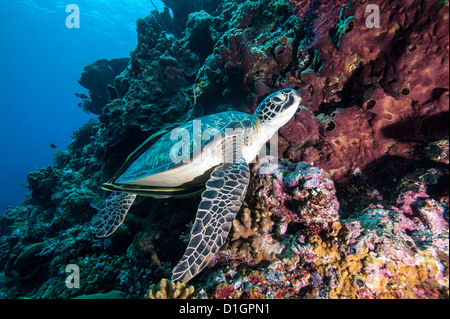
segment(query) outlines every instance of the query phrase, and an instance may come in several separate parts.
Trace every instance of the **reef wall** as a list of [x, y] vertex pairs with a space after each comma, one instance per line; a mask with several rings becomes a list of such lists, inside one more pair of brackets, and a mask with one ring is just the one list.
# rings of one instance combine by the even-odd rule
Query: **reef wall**
[[[101, 294], [132, 298], [448, 298], [448, 228], [449, 10], [448, 1], [369, 1], [379, 9], [379, 26], [367, 1], [268, 1], [199, 1], [188, 7], [185, 1], [167, 1], [174, 14], [153, 12], [137, 21], [138, 45], [132, 52], [125, 69], [113, 75], [99, 71], [108, 61], [98, 61], [85, 69], [84, 76], [90, 70], [91, 81], [108, 101], [93, 105], [83, 104], [86, 111], [100, 114], [99, 121], [85, 124], [73, 134], [73, 141], [67, 150], [57, 152], [52, 165], [28, 175], [29, 194], [22, 204], [0, 215], [0, 288], [0, 297], [63, 298]], [[262, 160], [252, 167], [252, 177], [246, 199], [234, 223], [227, 242], [206, 269], [186, 285], [166, 280], [185, 250], [199, 199], [167, 200], [145, 199], [133, 205], [124, 223], [109, 239], [96, 239], [90, 223], [98, 205], [108, 194], [98, 187], [110, 178], [133, 150], [150, 135], [199, 116], [231, 109], [251, 113], [266, 95], [281, 88], [295, 88], [302, 96], [302, 106], [292, 120], [279, 131], [279, 161]], [[66, 265], [76, 264], [80, 270], [80, 289], [70, 289], [65, 285]], [[80, 83], [92, 90], [81, 75]]]

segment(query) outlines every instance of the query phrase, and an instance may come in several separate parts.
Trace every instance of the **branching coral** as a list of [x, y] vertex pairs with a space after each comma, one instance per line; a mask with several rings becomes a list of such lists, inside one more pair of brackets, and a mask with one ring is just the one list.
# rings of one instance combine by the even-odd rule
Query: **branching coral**
[[192, 294], [194, 293], [194, 287], [185, 283], [177, 282], [172, 282], [171, 280], [163, 279], [157, 284], [152, 284], [144, 298], [153, 299], [191, 299], [193, 298]]

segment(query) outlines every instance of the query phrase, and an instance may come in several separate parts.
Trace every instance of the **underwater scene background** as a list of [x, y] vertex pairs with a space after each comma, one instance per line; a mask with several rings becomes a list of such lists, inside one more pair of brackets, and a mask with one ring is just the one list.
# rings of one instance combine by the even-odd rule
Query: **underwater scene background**
[[[449, 34], [449, 1], [322, 0], [249, 0], [75, 1], [71, 12], [63, 1], [1, 1], [5, 9], [0, 20], [7, 45], [0, 52], [3, 65], [1, 144], [3, 148], [0, 229], [0, 298], [190, 298], [235, 299], [414, 298], [435, 299], [448, 298]], [[132, 151], [154, 133], [172, 128], [197, 117], [232, 110], [253, 114], [258, 104], [271, 92], [291, 87], [302, 95], [301, 106], [292, 120], [279, 130], [277, 163], [263, 159], [250, 166], [251, 177], [246, 196], [225, 243], [207, 267], [187, 284], [168, 280], [186, 248], [201, 196], [183, 199], [158, 199], [139, 197], [116, 232], [106, 239], [96, 237], [91, 221], [101, 203], [110, 194], [99, 187], [113, 176]], [[25, 178], [26, 192], [20, 191], [21, 178]]]
[[[55, 151], [66, 148], [71, 141], [71, 133], [90, 119], [96, 119], [97, 115], [81, 112], [77, 105], [80, 101], [74, 93], [83, 93], [87, 94], [88, 90], [79, 85], [77, 81], [84, 66], [96, 60], [127, 57], [136, 46], [137, 40], [135, 20], [155, 9], [148, 0], [77, 1], [82, 10], [80, 28], [67, 28], [65, 21], [69, 14], [65, 12], [68, 3], [60, 0], [0, 0], [1, 7], [0, 20], [2, 43], [0, 57], [4, 62], [2, 69], [5, 75], [0, 88], [2, 99], [0, 103], [2, 112], [0, 131], [0, 143], [5, 151], [1, 161], [0, 170], [2, 179], [9, 182], [0, 184], [0, 210], [3, 212], [7, 206], [15, 206], [28, 194], [25, 186], [27, 173], [48, 165]], [[158, 0], [153, 3], [162, 9], [162, 3]]]

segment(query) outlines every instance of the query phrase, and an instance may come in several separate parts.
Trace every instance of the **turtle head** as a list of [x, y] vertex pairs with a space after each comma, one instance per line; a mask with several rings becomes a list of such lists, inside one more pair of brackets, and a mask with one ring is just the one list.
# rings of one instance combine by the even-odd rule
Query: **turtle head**
[[299, 106], [301, 101], [301, 97], [297, 91], [293, 89], [283, 89], [271, 94], [262, 101], [258, 106], [253, 116], [252, 125], [256, 130], [264, 126], [264, 129], [272, 128], [276, 131], [283, 126], [293, 117]]

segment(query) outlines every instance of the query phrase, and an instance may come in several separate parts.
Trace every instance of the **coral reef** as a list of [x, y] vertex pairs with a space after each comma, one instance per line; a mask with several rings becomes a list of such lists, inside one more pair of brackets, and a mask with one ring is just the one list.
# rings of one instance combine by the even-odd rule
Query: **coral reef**
[[334, 1], [288, 0], [287, 1], [290, 5], [291, 9], [302, 22], [302, 29], [304, 30], [305, 34], [304, 42], [302, 46], [305, 49], [309, 49], [325, 37], [330, 30], [334, 28], [340, 16], [346, 8], [348, 4], [345, 0]]
[[201, 11], [205, 11], [209, 13], [213, 12], [222, 1], [220, 0], [196, 0], [188, 2], [184, 1], [170, 0], [161, 0], [173, 13], [173, 17], [170, 17], [170, 24], [168, 25], [168, 29], [175, 34], [180, 35], [184, 32], [187, 22], [191, 13], [195, 13]]
[[[216, 276], [212, 281], [221, 281], [209, 290], [214, 298], [309, 298], [448, 298], [448, 221], [444, 217], [448, 212], [448, 195], [432, 200], [425, 192], [403, 191], [395, 202], [375, 205], [370, 204], [365, 208], [354, 213], [351, 218], [323, 220], [324, 227], [317, 233], [307, 227], [307, 221], [293, 219], [288, 223], [274, 213], [273, 204], [256, 203], [258, 208], [249, 209], [245, 205], [234, 224], [227, 244], [221, 250], [214, 265]], [[295, 165], [286, 162], [272, 169], [273, 176], [283, 176], [287, 167]], [[292, 190], [284, 188], [279, 194], [293, 194]], [[248, 272], [247, 267], [255, 268], [255, 264], [264, 266]], [[256, 201], [262, 201], [264, 197], [256, 196]], [[303, 179], [293, 172], [298, 181]], [[316, 212], [321, 210], [313, 205]], [[334, 186], [329, 192], [334, 193]], [[297, 171], [308, 171], [301, 168]], [[289, 176], [283, 180], [290, 180]]]
[[[290, 123], [281, 131], [290, 143], [286, 144], [291, 156], [297, 160], [313, 162], [333, 175], [336, 179], [383, 156], [404, 156], [411, 148], [448, 136], [448, 75], [448, 52], [445, 48], [448, 43], [448, 3], [433, 1], [419, 5], [409, 6], [404, 3], [390, 4], [386, 1], [370, 2], [379, 8], [380, 28], [369, 27], [367, 23], [366, 3], [352, 2], [352, 12], [345, 20], [343, 15], [335, 26], [337, 30], [319, 42], [316, 46], [321, 65], [318, 71], [311, 67], [302, 72], [299, 77], [293, 76], [298, 86], [305, 89], [303, 102], [315, 116], [303, 115], [303, 124], [317, 130], [304, 135], [302, 130], [291, 127], [299, 124]], [[431, 18], [441, 27], [434, 30], [434, 23], [429, 24]], [[415, 20], [404, 18], [415, 16]]]
[[339, 204], [335, 195], [335, 189], [332, 181], [323, 170], [319, 169], [304, 162], [300, 162], [294, 165], [287, 161], [281, 160], [275, 163], [266, 157], [262, 159], [255, 169], [256, 173], [260, 175], [270, 175], [259, 180], [260, 185], [255, 185], [255, 195], [262, 200], [261, 205], [269, 211], [279, 217], [282, 221], [287, 223], [291, 221], [302, 223], [310, 232], [318, 232], [324, 230], [328, 230], [328, 226], [339, 218], [338, 215]]
[[164, 278], [156, 285], [152, 284], [144, 298], [153, 299], [189, 299], [194, 292], [195, 288], [191, 285], [185, 283], [177, 282], [173, 282]]
[[[0, 214], [0, 297], [5, 298], [145, 298], [176, 297], [228, 299], [299, 298], [448, 298], [448, 226], [449, 220], [448, 123], [449, 95], [448, 60], [448, 1], [369, 1], [379, 9], [379, 27], [368, 22], [367, 1], [258, 0], [254, 1], [167, 1], [165, 12], [154, 11], [136, 22], [138, 42], [129, 59], [114, 61], [100, 60], [86, 67], [79, 82], [90, 90], [90, 97], [81, 96], [83, 109], [100, 115], [99, 120], [87, 123], [72, 134], [73, 141], [66, 150], [55, 152], [54, 164], [28, 174], [29, 194], [20, 205]], [[150, 135], [199, 116], [232, 109], [251, 113], [266, 95], [281, 88], [294, 88], [303, 96], [302, 104], [294, 118], [281, 129], [278, 138], [278, 158], [266, 157], [251, 166], [252, 176], [245, 201], [233, 224], [228, 240], [206, 269], [186, 285], [165, 280], [185, 250], [199, 198], [157, 200], [148, 198], [137, 201], [117, 232], [107, 239], [96, 239], [90, 223], [98, 205], [108, 194], [99, 190], [99, 186], [113, 175], [130, 153]], [[80, 270], [80, 289], [69, 289], [65, 284], [68, 264], [77, 264]]]
[[333, 182], [324, 176], [324, 172], [305, 163], [299, 163], [295, 165], [287, 161], [271, 163], [268, 158], [263, 158], [259, 164], [254, 170], [254, 174], [259, 177], [253, 179], [248, 191], [249, 197], [234, 222], [229, 236], [229, 240], [222, 248], [212, 264], [217, 263], [221, 264], [228, 260], [249, 265], [259, 264], [263, 261], [270, 261], [277, 260], [277, 256], [286, 248], [282, 240], [285, 236], [289, 226], [302, 227], [305, 234], [315, 234], [323, 231], [327, 232], [334, 222], [338, 220], [338, 210], [339, 204], [336, 199]]
[[433, 161], [440, 162], [447, 164], [449, 164], [449, 141], [447, 140], [438, 140], [440, 141], [430, 142], [428, 145], [426, 149], [426, 153]]
[[114, 59], [110, 60], [102, 59], [94, 62], [84, 68], [78, 81], [80, 85], [89, 90], [89, 98], [83, 94], [76, 94], [76, 96], [81, 98], [84, 100], [78, 105], [86, 112], [90, 112], [99, 115], [102, 113], [104, 107], [110, 100], [115, 98], [115, 96], [110, 96], [108, 90], [113, 83], [115, 78], [126, 68], [129, 62], [129, 58], [124, 58], [120, 59]]

